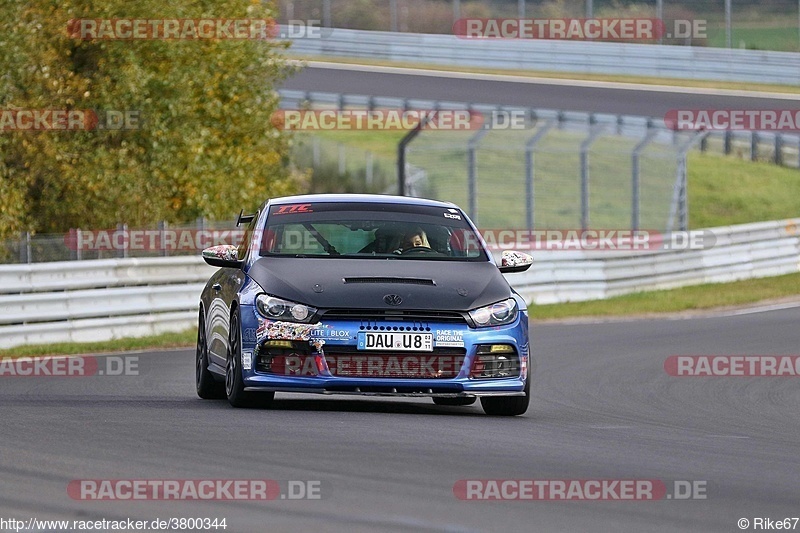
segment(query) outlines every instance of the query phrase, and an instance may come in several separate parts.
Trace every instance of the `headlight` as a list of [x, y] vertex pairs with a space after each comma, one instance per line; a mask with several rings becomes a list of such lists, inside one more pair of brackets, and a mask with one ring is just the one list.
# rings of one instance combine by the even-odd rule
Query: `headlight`
[[260, 294], [256, 299], [256, 307], [260, 315], [266, 318], [274, 320], [307, 323], [311, 320], [316, 313], [316, 309], [312, 307], [264, 294]]
[[502, 325], [510, 323], [516, 319], [518, 310], [516, 302], [512, 297], [503, 301], [487, 306], [476, 309], [469, 312], [470, 316], [477, 327], [484, 327]]

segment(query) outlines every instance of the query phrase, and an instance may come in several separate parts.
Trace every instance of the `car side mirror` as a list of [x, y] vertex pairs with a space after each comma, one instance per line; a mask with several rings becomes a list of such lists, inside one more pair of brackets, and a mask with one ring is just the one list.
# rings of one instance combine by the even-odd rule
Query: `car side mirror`
[[532, 256], [523, 252], [508, 250], [502, 252], [500, 265], [497, 265], [501, 273], [514, 273], [523, 272], [529, 269], [534, 260]]
[[219, 245], [207, 248], [202, 251], [202, 256], [206, 263], [212, 266], [218, 267], [235, 268], [241, 268], [243, 261], [238, 260], [238, 248], [233, 245]]

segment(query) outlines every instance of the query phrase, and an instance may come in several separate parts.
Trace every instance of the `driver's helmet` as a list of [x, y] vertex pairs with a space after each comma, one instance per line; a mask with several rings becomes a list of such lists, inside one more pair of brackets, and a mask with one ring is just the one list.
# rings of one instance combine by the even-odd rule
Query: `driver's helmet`
[[415, 227], [403, 235], [402, 246], [403, 250], [419, 247], [431, 248], [426, 232], [419, 227]]

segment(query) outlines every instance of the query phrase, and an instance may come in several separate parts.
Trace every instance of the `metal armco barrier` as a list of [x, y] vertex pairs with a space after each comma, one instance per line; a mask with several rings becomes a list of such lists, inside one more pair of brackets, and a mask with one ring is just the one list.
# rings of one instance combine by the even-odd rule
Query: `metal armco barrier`
[[[0, 345], [7, 347], [25, 344], [73, 341], [95, 341], [183, 330], [195, 326], [200, 292], [214, 269], [206, 265], [199, 256], [79, 261], [0, 266]], [[528, 272], [508, 275], [509, 282], [531, 303], [538, 304], [601, 299], [634, 292], [779, 275], [800, 271], [800, 222], [800, 218], [707, 229], [715, 236], [715, 245], [701, 250], [640, 252], [534, 251], [535, 263]]]
[[319, 38], [299, 38], [292, 40], [291, 54], [318, 57], [342, 57], [454, 66], [565, 72], [585, 74], [601, 74], [766, 83], [800, 85], [800, 53], [682, 46], [555, 40], [467, 39], [449, 35], [398, 33], [334, 28], [326, 35]]

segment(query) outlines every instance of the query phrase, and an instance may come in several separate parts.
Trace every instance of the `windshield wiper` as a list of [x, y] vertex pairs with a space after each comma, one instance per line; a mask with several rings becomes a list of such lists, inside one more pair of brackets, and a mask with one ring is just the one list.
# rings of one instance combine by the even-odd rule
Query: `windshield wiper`
[[326, 239], [309, 223], [304, 223], [303, 227], [309, 231], [312, 235], [320, 244], [326, 252], [330, 255], [334, 255], [338, 256], [340, 254], [330, 242]]

